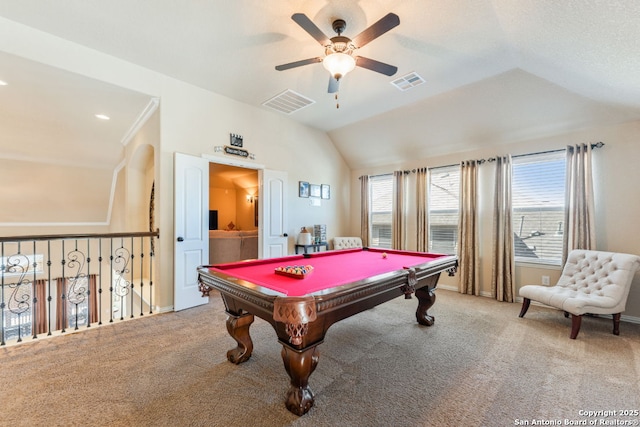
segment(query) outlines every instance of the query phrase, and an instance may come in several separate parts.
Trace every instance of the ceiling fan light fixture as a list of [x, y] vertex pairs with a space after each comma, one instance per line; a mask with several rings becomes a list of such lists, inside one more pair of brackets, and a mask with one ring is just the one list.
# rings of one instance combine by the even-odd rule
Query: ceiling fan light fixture
[[356, 60], [350, 55], [343, 53], [333, 53], [326, 56], [323, 60], [323, 64], [324, 68], [330, 72], [331, 76], [338, 80], [354, 69], [356, 64]]

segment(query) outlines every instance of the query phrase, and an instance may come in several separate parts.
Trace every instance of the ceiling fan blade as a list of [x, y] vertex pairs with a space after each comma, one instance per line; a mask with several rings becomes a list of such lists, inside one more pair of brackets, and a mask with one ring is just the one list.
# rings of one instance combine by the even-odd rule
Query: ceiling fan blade
[[330, 77], [328, 88], [328, 93], [334, 93], [338, 92], [339, 88], [339, 81], [333, 77]]
[[287, 70], [293, 68], [302, 66], [315, 63], [322, 62], [323, 59], [319, 57], [315, 57], [317, 58], [311, 58], [303, 60], [293, 62], [276, 66], [275, 69], [279, 71]]
[[303, 13], [296, 13], [291, 16], [292, 20], [293, 20], [308, 33], [323, 46], [327, 46], [331, 43], [329, 38]]
[[389, 13], [378, 21], [370, 26], [352, 39], [352, 41], [356, 47], [360, 48], [400, 24], [399, 16], [393, 13]]
[[397, 67], [381, 62], [375, 60], [360, 56], [356, 56], [356, 66], [362, 67], [385, 75], [390, 76], [394, 75], [397, 71]]

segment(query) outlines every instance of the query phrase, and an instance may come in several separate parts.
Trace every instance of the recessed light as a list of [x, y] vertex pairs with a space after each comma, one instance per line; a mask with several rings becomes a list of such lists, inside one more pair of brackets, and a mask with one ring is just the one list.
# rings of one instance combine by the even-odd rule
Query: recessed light
[[96, 114], [95, 117], [99, 118], [97, 119], [105, 120], [109, 120], [110, 118], [110, 117], [103, 114]]
[[8, 83], [4, 81], [0, 80], [0, 86], [4, 86], [8, 85]]

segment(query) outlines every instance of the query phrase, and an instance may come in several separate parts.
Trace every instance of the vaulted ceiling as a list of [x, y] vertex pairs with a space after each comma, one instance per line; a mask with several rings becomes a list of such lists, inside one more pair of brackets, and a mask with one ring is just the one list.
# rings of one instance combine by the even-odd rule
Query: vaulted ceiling
[[[65, 0], [25, 0], [0, 2], [0, 16], [143, 66], [259, 108], [265, 102], [288, 88], [316, 102], [289, 117], [327, 132], [351, 168], [369, 167], [449, 152], [469, 150], [488, 143], [510, 142], [640, 118], [640, 4], [635, 0], [379, 0], [375, 1], [313, 0], [262, 1], [248, 0], [211, 0], [180, 2], [172, 0]], [[352, 37], [391, 11], [400, 17], [400, 25], [361, 48], [358, 54], [399, 67], [393, 78], [358, 67], [341, 80], [338, 110], [333, 95], [327, 93], [328, 73], [320, 63], [278, 72], [275, 65], [323, 55], [323, 48], [290, 17], [295, 13], [305, 13], [328, 37], [335, 35], [330, 24], [339, 17], [348, 23], [344, 35]], [[410, 73], [417, 73], [425, 82], [403, 92], [389, 83]], [[0, 67], [15, 59], [1, 55]], [[135, 99], [144, 103], [138, 94], [131, 94]]]

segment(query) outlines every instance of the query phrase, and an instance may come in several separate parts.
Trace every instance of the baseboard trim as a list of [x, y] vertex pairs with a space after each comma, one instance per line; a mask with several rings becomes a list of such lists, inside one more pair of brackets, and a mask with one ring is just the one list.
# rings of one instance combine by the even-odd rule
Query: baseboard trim
[[170, 306], [166, 306], [162, 307], [158, 306], [155, 306], [154, 311], [156, 313], [162, 313], [173, 312], [174, 310], [174, 306], [172, 305]]
[[629, 323], [640, 324], [640, 317], [630, 316], [626, 315], [622, 315], [621, 317], [621, 321], [624, 321]]
[[[441, 289], [449, 291], [459, 292], [459, 291], [458, 287], [449, 285], [437, 285], [437, 289]], [[481, 292], [479, 296], [485, 297], [492, 298], [492, 294], [489, 292]]]
[[[640, 324], [640, 317], [625, 315], [623, 314], [621, 317], [621, 321], [636, 324]], [[459, 292], [458, 288], [454, 286], [440, 285], [436, 288], [450, 291]], [[554, 309], [560, 311], [560, 310], [532, 300], [531, 303], [532, 305]], [[492, 298], [492, 294], [485, 292], [481, 292], [480, 296], [485, 297]], [[522, 297], [516, 297], [514, 303], [522, 303], [523, 299]], [[607, 318], [611, 315], [593, 315], [599, 317]]]
[[[152, 313], [149, 314], [156, 314], [172, 312], [174, 311], [174, 307], [175, 306], [172, 305], [168, 306], [153, 306], [152, 309]], [[148, 308], [148, 304], [145, 299], [145, 305], [146, 303]]]

